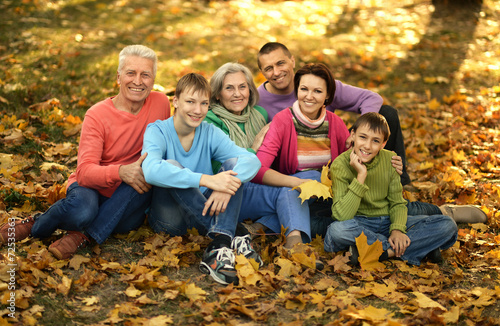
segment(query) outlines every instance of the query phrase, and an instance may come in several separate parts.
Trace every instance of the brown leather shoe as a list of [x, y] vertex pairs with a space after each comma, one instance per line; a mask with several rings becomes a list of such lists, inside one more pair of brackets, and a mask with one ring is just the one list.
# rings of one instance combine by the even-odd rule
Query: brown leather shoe
[[488, 219], [486, 213], [479, 208], [475, 206], [471, 205], [460, 205], [446, 204], [439, 207], [443, 214], [451, 217], [457, 223], [486, 223]]
[[0, 245], [8, 242], [10, 238], [14, 238], [16, 242], [27, 238], [30, 234], [35, 221], [34, 217], [29, 217], [22, 220], [17, 220], [14, 222], [8, 222], [3, 225], [0, 229]]
[[83, 233], [75, 231], [68, 231], [68, 233], [61, 238], [50, 245], [48, 249], [57, 259], [67, 259], [71, 257], [75, 254], [78, 249], [86, 247], [90, 241]]

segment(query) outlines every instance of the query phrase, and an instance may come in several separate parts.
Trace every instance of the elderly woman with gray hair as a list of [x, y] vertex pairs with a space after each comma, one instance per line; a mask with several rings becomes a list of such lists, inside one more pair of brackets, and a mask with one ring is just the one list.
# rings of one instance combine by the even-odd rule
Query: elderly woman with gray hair
[[[259, 97], [252, 75], [248, 68], [238, 63], [225, 63], [213, 75], [210, 81], [212, 91], [210, 109], [205, 120], [215, 125], [227, 134], [238, 146], [246, 148], [250, 152], [256, 153], [261, 145], [269, 128], [267, 112], [261, 107], [257, 105]], [[276, 233], [280, 233], [282, 225], [286, 230], [285, 236], [295, 230], [299, 230], [306, 243], [311, 240], [310, 229], [309, 208], [307, 203], [302, 204], [298, 191], [285, 187], [275, 187], [248, 182], [244, 184], [243, 202], [241, 208], [239, 218], [240, 222], [249, 219], [258, 222], [253, 224], [258, 228], [269, 229]], [[284, 248], [291, 249], [297, 241], [295, 236], [293, 241], [287, 241]], [[218, 169], [219, 163], [214, 163], [214, 168]]]

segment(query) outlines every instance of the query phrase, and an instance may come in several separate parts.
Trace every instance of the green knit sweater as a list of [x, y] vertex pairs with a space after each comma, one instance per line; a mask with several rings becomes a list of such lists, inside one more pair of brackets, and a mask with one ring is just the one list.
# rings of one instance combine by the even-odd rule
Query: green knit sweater
[[[216, 115], [210, 110], [209, 110], [204, 120], [209, 123], [213, 124], [220, 129], [226, 134], [229, 135], [229, 130], [226, 124]], [[268, 114], [266, 110], [260, 106], [257, 105], [252, 108], [256, 110], [265, 118], [266, 122], [268, 121]], [[212, 165], [214, 174], [217, 174], [222, 164], [222, 162], [212, 161]], [[244, 133], [245, 131], [245, 127], [243, 123], [238, 123], [238, 127], [239, 126]], [[252, 148], [247, 148], [248, 151], [254, 154], [256, 154]], [[264, 124], [262, 127], [266, 126]]]
[[407, 209], [406, 202], [402, 195], [402, 186], [400, 181], [400, 177], [395, 169], [391, 164], [391, 158], [395, 153], [382, 149], [379, 153], [370, 163], [366, 164], [367, 168], [367, 176], [364, 184], [359, 183], [357, 179], [357, 173], [354, 168], [350, 166], [350, 156], [352, 148], [337, 157], [331, 165], [330, 174], [332, 181], [333, 202], [332, 209], [332, 217], [337, 220], [342, 221], [352, 219], [355, 215], [369, 217], [390, 216], [391, 221], [390, 232], [394, 229], [399, 230], [406, 233]]

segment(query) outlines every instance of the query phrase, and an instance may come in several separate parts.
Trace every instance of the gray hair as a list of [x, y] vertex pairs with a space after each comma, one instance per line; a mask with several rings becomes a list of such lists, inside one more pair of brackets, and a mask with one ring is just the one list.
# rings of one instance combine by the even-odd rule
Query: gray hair
[[157, 56], [155, 52], [151, 49], [143, 45], [135, 44], [137, 45], [131, 45], [124, 47], [121, 51], [119, 55], [119, 59], [118, 72], [121, 72], [125, 63], [126, 58], [130, 56], [135, 56], [147, 59], [153, 61], [153, 73], [156, 77], [157, 67]]
[[249, 69], [243, 65], [238, 63], [233, 63], [229, 62], [231, 63], [226, 63], [217, 69], [213, 75], [210, 80], [211, 92], [212, 93], [210, 101], [212, 103], [219, 103], [218, 99], [222, 90], [223, 86], [225, 77], [229, 74], [233, 73], [242, 72], [245, 76], [249, 89], [250, 93], [248, 105], [253, 108], [259, 101], [259, 94], [253, 80], [253, 76]]

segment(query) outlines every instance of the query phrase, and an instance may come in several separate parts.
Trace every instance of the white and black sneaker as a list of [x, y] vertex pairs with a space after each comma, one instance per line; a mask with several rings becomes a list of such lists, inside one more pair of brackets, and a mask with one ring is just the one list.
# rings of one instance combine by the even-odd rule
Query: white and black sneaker
[[254, 248], [251, 242], [251, 236], [247, 234], [248, 235], [242, 236], [235, 236], [232, 241], [231, 248], [235, 250], [237, 255], [242, 254], [248, 259], [254, 259], [259, 265], [260, 268], [264, 265], [263, 260]]
[[233, 250], [227, 247], [223, 247], [219, 248], [214, 248], [210, 250], [206, 249], [201, 262], [199, 268], [202, 273], [208, 274], [218, 283], [226, 285], [232, 283], [238, 285], [239, 281], [235, 267], [235, 259], [234, 255]]

